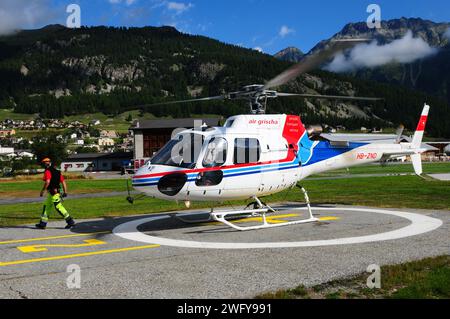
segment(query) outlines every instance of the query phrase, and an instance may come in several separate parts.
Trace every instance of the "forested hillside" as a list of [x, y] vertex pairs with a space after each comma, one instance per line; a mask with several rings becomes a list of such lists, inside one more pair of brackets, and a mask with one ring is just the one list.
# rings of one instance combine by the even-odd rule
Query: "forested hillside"
[[[172, 27], [120, 28], [98, 27], [75, 29], [67, 29], [61, 26], [49, 26], [40, 30], [23, 31], [13, 36], [0, 38], [0, 108], [12, 108], [19, 113], [39, 113], [43, 117], [60, 117], [67, 115], [100, 112], [112, 115], [160, 101], [214, 95], [238, 89], [243, 85], [263, 83], [291, 65], [259, 52], [223, 43], [205, 37], [182, 34]], [[363, 126], [395, 126], [403, 122], [410, 130], [415, 127], [423, 102], [429, 102], [433, 105], [430, 133], [436, 136], [450, 136], [448, 105], [442, 101], [404, 88], [367, 82], [326, 72], [318, 71], [301, 77], [282, 89], [290, 92], [372, 96], [385, 97], [386, 102], [351, 104], [324, 100], [280, 99], [270, 103], [269, 112], [301, 113], [306, 123], [342, 124], [350, 128], [359, 128]], [[246, 104], [234, 102], [205, 102], [180, 105], [156, 106], [144, 109], [158, 116], [188, 117], [192, 114], [218, 114], [226, 116], [248, 111]]]

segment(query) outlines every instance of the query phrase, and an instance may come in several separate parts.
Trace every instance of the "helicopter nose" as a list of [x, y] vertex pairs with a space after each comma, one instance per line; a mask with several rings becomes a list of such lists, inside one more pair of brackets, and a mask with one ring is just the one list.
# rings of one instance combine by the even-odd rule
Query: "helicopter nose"
[[161, 195], [173, 197], [177, 195], [183, 188], [187, 182], [188, 176], [184, 173], [174, 171], [174, 172], [161, 171], [157, 168], [151, 171], [145, 168], [140, 168], [133, 179], [133, 187], [139, 191], [148, 195], [152, 197], [164, 197]]
[[150, 175], [150, 171], [144, 167], [142, 167], [137, 171], [135, 175], [132, 179], [132, 184], [135, 189], [141, 192], [145, 193], [150, 196], [153, 196], [157, 194], [157, 185], [160, 178]]

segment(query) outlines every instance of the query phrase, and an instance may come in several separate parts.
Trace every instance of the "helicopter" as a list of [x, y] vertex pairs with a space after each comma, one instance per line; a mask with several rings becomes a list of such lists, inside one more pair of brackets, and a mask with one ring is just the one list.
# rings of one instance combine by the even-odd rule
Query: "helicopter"
[[[208, 127], [200, 122], [194, 129], [180, 131], [132, 176], [132, 187], [144, 195], [164, 200], [183, 201], [189, 208], [192, 201], [222, 202], [230, 200], [253, 200], [246, 209], [217, 211], [213, 207], [206, 220], [196, 222], [217, 221], [239, 231], [244, 231], [318, 222], [312, 211], [307, 191], [297, 183], [312, 175], [328, 171], [373, 163], [407, 155], [411, 156], [416, 175], [422, 175], [421, 153], [425, 151], [421, 146], [430, 107], [426, 103], [417, 128], [411, 143], [403, 143], [400, 138], [395, 142], [388, 143], [369, 139], [364, 141], [328, 140], [320, 134], [320, 129], [313, 127], [306, 128], [299, 115], [273, 114], [266, 114], [268, 100], [283, 97], [378, 101], [379, 98], [282, 93], [272, 90], [307, 72], [313, 70], [332, 58], [335, 54], [367, 40], [363, 39], [335, 40], [325, 49], [307, 56], [301, 61], [266, 83], [246, 86], [242, 90], [218, 96], [153, 104], [154, 105], [220, 100], [248, 100], [250, 113], [229, 117], [222, 127]], [[268, 223], [267, 215], [279, 212], [261, 200], [261, 198], [296, 187], [301, 188], [308, 212], [308, 218], [280, 223]], [[232, 220], [245, 217], [262, 217], [262, 224], [254, 226], [239, 226]], [[180, 216], [179, 219], [188, 222]]]

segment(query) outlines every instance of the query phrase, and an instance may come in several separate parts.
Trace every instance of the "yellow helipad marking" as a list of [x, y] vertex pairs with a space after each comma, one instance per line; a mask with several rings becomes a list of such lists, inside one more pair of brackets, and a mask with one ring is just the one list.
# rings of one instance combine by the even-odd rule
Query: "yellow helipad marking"
[[111, 233], [111, 231], [102, 231], [104, 232], [99, 232], [80, 234], [68, 235], [56, 236], [46, 237], [34, 238], [24, 239], [12, 240], [0, 242], [0, 245], [14, 244], [38, 241], [42, 241], [60, 239], [89, 236], [94, 235]]
[[[288, 222], [289, 221], [283, 220], [279, 220], [281, 219], [298, 217], [301, 215], [299, 214], [284, 214], [286, 215], [267, 216], [266, 219], [269, 224], [280, 224]], [[263, 222], [263, 221], [262, 217], [248, 217], [250, 218], [244, 218], [231, 221], [234, 223], [258, 222]], [[322, 217], [318, 219], [321, 221], [333, 221], [341, 219], [338, 217], [328, 216], [330, 217]], [[212, 223], [203, 223], [203, 225], [221, 225], [221, 223], [219, 222], [216, 222]]]
[[102, 245], [106, 244], [106, 242], [95, 239], [90, 239], [86, 240], [82, 240], [86, 243], [82, 244], [64, 244], [42, 245], [20, 246], [16, 248], [24, 253], [39, 252], [47, 251], [49, 249], [46, 249], [51, 247], [68, 248], [75, 248], [88, 247], [98, 245]]
[[91, 256], [108, 254], [115, 253], [140, 250], [156, 248], [161, 246], [157, 244], [151, 244], [153, 245], [139, 246], [135, 247], [123, 248], [108, 250], [99, 251], [84, 253], [66, 255], [47, 257], [43, 258], [39, 258], [24, 260], [20, 260], [5, 262], [0, 262], [0, 267], [24, 264], [41, 262], [48, 261], [60, 260]]
[[331, 217], [322, 217], [318, 219], [321, 221], [333, 221], [341, 219], [338, 217], [329, 216]]

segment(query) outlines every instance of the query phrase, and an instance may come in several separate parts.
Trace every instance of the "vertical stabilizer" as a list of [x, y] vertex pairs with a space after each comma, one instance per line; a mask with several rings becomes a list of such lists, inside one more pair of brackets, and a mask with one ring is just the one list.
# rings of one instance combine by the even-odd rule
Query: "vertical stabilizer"
[[422, 143], [423, 138], [426, 125], [430, 108], [430, 106], [426, 104], [425, 105], [420, 119], [415, 133], [413, 138], [412, 143], [413, 148], [418, 149], [419, 149]]
[[426, 104], [425, 105], [415, 133], [411, 144], [413, 149], [418, 150], [416, 154], [411, 155], [412, 162], [415, 173], [420, 176], [423, 172], [422, 164], [422, 160], [420, 150], [428, 117], [430, 106]]

